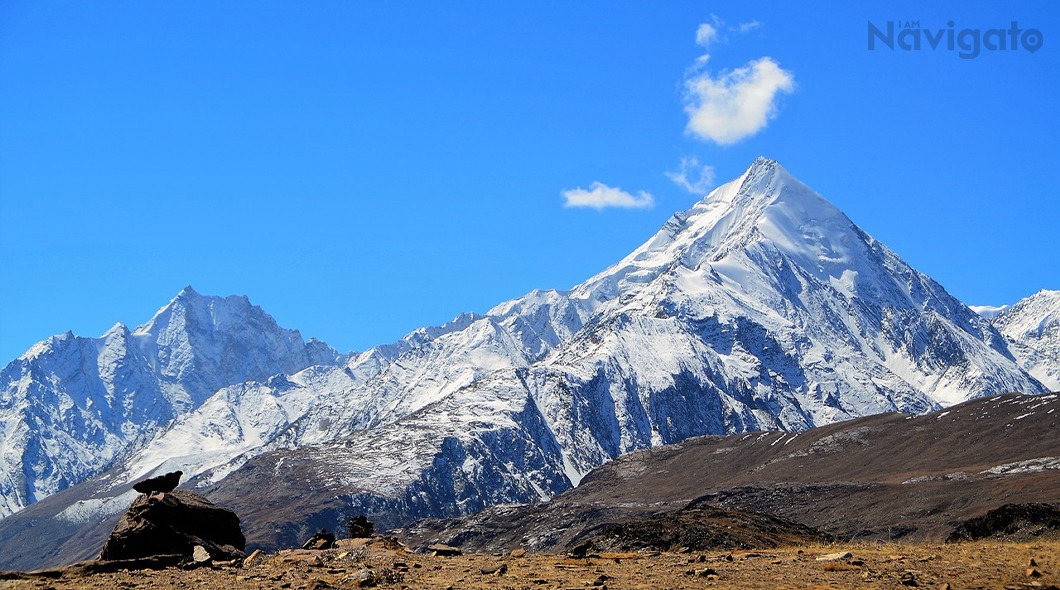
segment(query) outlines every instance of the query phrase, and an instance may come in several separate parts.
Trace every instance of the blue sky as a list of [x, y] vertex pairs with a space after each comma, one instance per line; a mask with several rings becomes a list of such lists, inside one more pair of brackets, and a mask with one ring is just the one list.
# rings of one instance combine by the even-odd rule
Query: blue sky
[[[95, 337], [117, 322], [139, 325], [187, 284], [208, 295], [246, 294], [285, 325], [349, 351], [391, 341], [419, 326], [441, 323], [464, 311], [481, 311], [535, 288], [568, 288], [615, 262], [654, 233], [671, 213], [691, 206], [706, 188], [736, 177], [760, 154], [776, 159], [912, 264], [969, 304], [1008, 304], [1041, 288], [1060, 288], [1056, 173], [1060, 144], [1060, 8], [1055, 2], [914, 3], [668, 2], [179, 2], [9, 2], [0, 3], [0, 336], [0, 362], [11, 360], [39, 339], [68, 330]], [[868, 50], [868, 25], [909, 20], [928, 30], [1008, 28], [1012, 22], [1042, 32], [1038, 50], [984, 51], [972, 60], [947, 50]], [[565, 195], [585, 199], [642, 206], [567, 207]], [[686, 164], [685, 187], [671, 178]]]

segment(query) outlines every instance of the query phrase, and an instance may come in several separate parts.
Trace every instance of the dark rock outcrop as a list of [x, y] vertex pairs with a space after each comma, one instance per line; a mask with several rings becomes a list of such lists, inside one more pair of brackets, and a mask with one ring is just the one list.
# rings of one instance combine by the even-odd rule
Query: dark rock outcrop
[[321, 529], [307, 540], [303, 545], [301, 549], [311, 549], [324, 550], [334, 547], [336, 539], [334, 535], [325, 529]]
[[989, 511], [985, 514], [962, 522], [957, 526], [947, 540], [949, 542], [969, 541], [989, 538], [1012, 541], [1024, 541], [1045, 536], [1060, 537], [1060, 507], [1045, 503], [1025, 503], [1021, 504], [1007, 504]]
[[371, 537], [374, 533], [374, 525], [365, 515], [359, 515], [348, 520], [347, 527], [350, 538], [366, 538]]
[[762, 549], [796, 544], [828, 542], [834, 540], [829, 536], [809, 527], [774, 516], [745, 511], [694, 504], [683, 509], [649, 516], [620, 524], [609, 525], [589, 534], [587, 541], [593, 551], [637, 551], [647, 549], [663, 551], [674, 551], [684, 548], [696, 551], [724, 549]]
[[190, 492], [175, 490], [168, 493], [139, 496], [122, 517], [106, 542], [100, 555], [99, 560], [131, 560], [164, 555], [177, 555], [191, 559], [196, 546], [202, 546], [214, 560], [229, 560], [243, 557], [246, 541], [240, 527], [239, 519], [234, 512], [216, 506], [203, 497]]
[[144, 494], [151, 494], [156, 492], [167, 493], [175, 489], [178, 485], [183, 472], [179, 470], [140, 481], [133, 485], [133, 489], [138, 492]]

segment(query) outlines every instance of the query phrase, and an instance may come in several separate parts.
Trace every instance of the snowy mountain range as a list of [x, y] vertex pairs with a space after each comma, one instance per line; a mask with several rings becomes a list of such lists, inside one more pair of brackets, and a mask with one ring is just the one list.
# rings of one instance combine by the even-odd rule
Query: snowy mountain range
[[204, 298], [188, 287], [145, 324], [132, 331], [118, 323], [99, 338], [81, 338], [68, 332], [38, 343], [0, 372], [0, 515], [10, 514], [33, 502], [99, 474], [155, 438], [178, 418], [198, 409], [222, 387], [284, 373], [294, 373], [316, 364], [341, 362], [342, 356], [318, 341], [303, 342], [297, 331], [280, 328], [270, 316], [243, 297]]
[[207, 298], [187, 288], [143, 326], [131, 331], [119, 325], [97, 340], [59, 335], [36, 345], [0, 372], [0, 495], [0, 554], [30, 534], [25, 523], [49, 522], [57, 538], [48, 555], [54, 560], [80, 556], [86, 543], [69, 532], [101, 523], [128, 505], [131, 482], [151, 473], [182, 469], [198, 487], [240, 513], [251, 542], [266, 545], [296, 540], [312, 527], [341, 528], [342, 517], [363, 511], [383, 526], [396, 526], [420, 517], [463, 515], [496, 503], [542, 501], [577, 484], [585, 473], [623, 453], [699, 435], [765, 430], [798, 430], [880, 412], [924, 412], [978, 397], [1007, 392], [1040, 393], [1057, 376], [1057, 300], [1035, 296], [1004, 312], [991, 324], [906, 263], [772, 160], [759, 159], [742, 175], [670, 219], [654, 237], [612, 267], [568, 291], [536, 291], [481, 314], [465, 314], [442, 326], [416, 330], [398, 342], [348, 356], [282, 328], [244, 298]]

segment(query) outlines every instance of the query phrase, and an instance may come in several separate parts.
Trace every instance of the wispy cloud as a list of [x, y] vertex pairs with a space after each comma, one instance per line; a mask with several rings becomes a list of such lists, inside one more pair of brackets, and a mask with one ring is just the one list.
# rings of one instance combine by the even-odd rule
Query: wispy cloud
[[713, 185], [715, 177], [714, 166], [704, 165], [699, 162], [698, 157], [682, 157], [678, 170], [666, 173], [667, 177], [687, 192], [700, 195], [706, 194]]
[[[686, 74], [684, 82], [684, 109], [689, 118], [686, 131], [694, 136], [723, 145], [733, 144], [760, 131], [776, 116], [777, 102], [780, 95], [792, 92], [795, 85], [793, 73], [782, 69], [771, 57], [761, 57], [731, 71], [722, 71], [715, 75], [706, 68], [710, 55], [706, 54], [699, 57]], [[712, 14], [713, 23], [702, 23], [696, 30], [696, 43], [707, 49], [719, 38], [719, 28], [725, 25]], [[756, 20], [729, 29], [745, 33], [761, 26]]]
[[600, 210], [610, 207], [625, 208], [649, 208], [653, 206], [654, 200], [653, 196], [647, 192], [641, 191], [635, 196], [617, 187], [611, 187], [599, 182], [593, 182], [588, 190], [577, 188], [563, 191], [564, 207], [571, 208], [575, 207], [594, 208]]
[[758, 20], [754, 20], [749, 22], [739, 23], [735, 28], [739, 33], [744, 34], [759, 28], [763, 25]]

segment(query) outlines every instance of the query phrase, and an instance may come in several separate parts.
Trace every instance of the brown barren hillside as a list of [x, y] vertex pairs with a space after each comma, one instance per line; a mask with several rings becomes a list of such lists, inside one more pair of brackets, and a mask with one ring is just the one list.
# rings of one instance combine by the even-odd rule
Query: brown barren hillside
[[479, 551], [500, 551], [524, 547], [532, 550], [561, 551], [581, 543], [608, 525], [641, 520], [696, 504], [756, 512], [783, 518], [846, 539], [943, 542], [960, 522], [1008, 503], [1060, 503], [1060, 394], [1039, 396], [1009, 395], [980, 399], [927, 415], [884, 414], [827, 426], [800, 433], [771, 432], [689, 439], [679, 444], [632, 453], [594, 470], [574, 489], [545, 504], [496, 507], [466, 518], [448, 521], [424, 521], [399, 533], [413, 547], [441, 541]]

